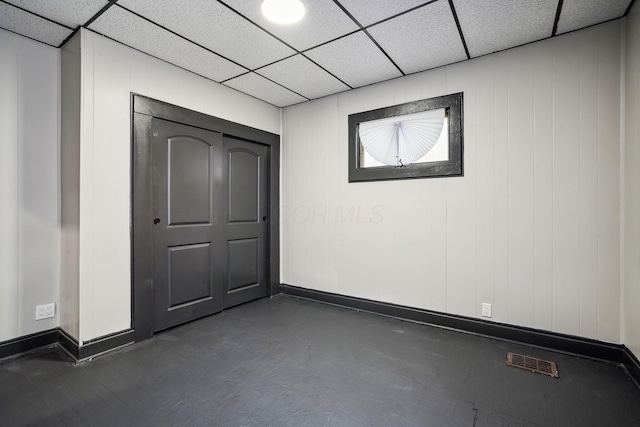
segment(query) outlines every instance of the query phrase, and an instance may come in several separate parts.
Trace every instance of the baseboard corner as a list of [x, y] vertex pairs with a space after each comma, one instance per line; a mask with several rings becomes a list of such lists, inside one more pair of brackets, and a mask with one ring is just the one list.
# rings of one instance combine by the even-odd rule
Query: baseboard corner
[[81, 346], [77, 339], [60, 327], [57, 328], [16, 338], [0, 343], [0, 360], [33, 351], [50, 346], [57, 346], [67, 353], [74, 363], [82, 362], [130, 344], [134, 343], [134, 330], [130, 329], [124, 330], [88, 341]]
[[632, 351], [627, 347], [623, 345], [623, 359], [621, 363], [623, 365], [632, 381], [635, 383], [638, 388], [640, 388], [640, 361]]

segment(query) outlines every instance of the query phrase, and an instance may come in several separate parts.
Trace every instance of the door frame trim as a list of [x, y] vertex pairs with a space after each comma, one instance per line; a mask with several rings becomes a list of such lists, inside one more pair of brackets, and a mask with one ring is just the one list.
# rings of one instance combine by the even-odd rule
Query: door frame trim
[[219, 118], [137, 94], [131, 92], [131, 267], [131, 278], [132, 284], [131, 297], [132, 325], [136, 342], [152, 337], [154, 332], [153, 301], [153, 266], [151, 228], [149, 209], [151, 201], [151, 165], [149, 141], [146, 136], [153, 118], [158, 118], [220, 133], [229, 136], [265, 145], [269, 150], [268, 160], [269, 176], [268, 190], [269, 204], [269, 216], [268, 239], [269, 251], [267, 296], [279, 293], [280, 276], [279, 237], [279, 202], [280, 136], [272, 133]]

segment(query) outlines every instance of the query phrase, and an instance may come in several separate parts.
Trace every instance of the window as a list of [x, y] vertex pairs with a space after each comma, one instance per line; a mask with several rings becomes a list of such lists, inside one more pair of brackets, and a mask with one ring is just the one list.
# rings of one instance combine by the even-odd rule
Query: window
[[448, 176], [463, 176], [462, 161], [463, 136], [462, 115], [463, 93], [457, 93], [440, 97], [427, 99], [360, 113], [349, 115], [349, 182]]

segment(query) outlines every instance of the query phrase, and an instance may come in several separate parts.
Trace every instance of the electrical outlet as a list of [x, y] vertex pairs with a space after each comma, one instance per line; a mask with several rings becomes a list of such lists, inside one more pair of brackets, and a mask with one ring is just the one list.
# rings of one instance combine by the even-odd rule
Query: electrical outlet
[[489, 303], [482, 303], [482, 316], [485, 317], [491, 318], [492, 316], [492, 305]]
[[35, 320], [40, 320], [54, 317], [55, 313], [55, 303], [48, 303], [50, 304], [38, 305], [36, 307], [36, 315]]

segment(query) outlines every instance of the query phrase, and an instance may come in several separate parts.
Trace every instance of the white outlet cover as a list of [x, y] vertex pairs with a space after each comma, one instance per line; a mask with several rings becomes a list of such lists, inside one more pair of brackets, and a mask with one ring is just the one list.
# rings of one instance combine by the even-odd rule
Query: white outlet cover
[[55, 315], [55, 303], [48, 303], [50, 304], [45, 304], [36, 306], [36, 309], [35, 320], [40, 320], [54, 317]]
[[489, 303], [482, 303], [482, 316], [485, 317], [492, 317], [492, 305]]

